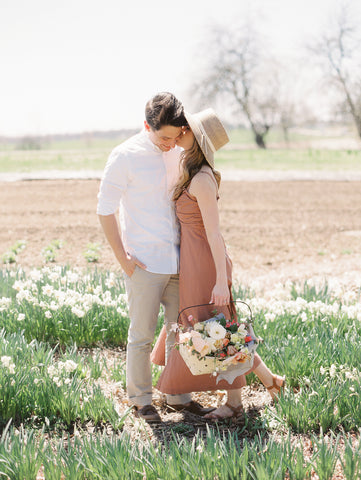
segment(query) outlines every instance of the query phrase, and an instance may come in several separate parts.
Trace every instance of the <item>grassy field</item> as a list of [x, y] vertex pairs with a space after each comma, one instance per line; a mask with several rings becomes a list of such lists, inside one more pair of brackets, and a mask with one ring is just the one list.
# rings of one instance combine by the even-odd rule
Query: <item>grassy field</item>
[[[124, 358], [129, 322], [123, 279], [112, 272], [56, 266], [25, 270], [15, 264], [0, 271], [0, 478], [33, 480], [92, 479], [217, 480], [361, 479], [360, 405], [361, 385], [361, 320], [360, 285], [319, 284], [310, 279], [298, 284], [276, 285], [273, 291], [254, 291], [247, 285], [234, 285], [234, 297], [248, 302], [253, 311], [255, 333], [266, 339], [258, 351], [270, 368], [286, 376], [288, 386], [276, 404], [248, 410], [242, 422], [234, 424], [226, 421], [219, 424], [167, 420], [163, 426], [154, 430], [134, 420], [127, 407], [113, 392], [121, 391], [125, 400], [125, 369]], [[250, 132], [239, 131], [233, 134], [231, 147], [217, 154], [216, 163], [221, 170], [226, 169], [361, 171], [360, 150], [270, 149], [263, 151], [244, 147]], [[114, 143], [83, 145], [74, 142], [36, 151], [0, 150], [0, 172], [26, 172], [38, 170], [101, 170]], [[256, 388], [259, 380], [252, 374], [246, 380]], [[158, 366], [153, 371], [154, 386], [161, 371]], [[117, 352], [116, 361], [109, 361], [108, 351]], [[159, 333], [163, 319], [161, 313], [157, 329]]]
[[[216, 154], [216, 165], [220, 170], [233, 169], [258, 170], [278, 170], [282, 171], [291, 170], [346, 171], [361, 171], [361, 150], [314, 150], [278, 149], [258, 150], [254, 149], [244, 150], [224, 149]], [[11, 172], [23, 173], [44, 170], [103, 170], [105, 163], [110, 151], [106, 149], [85, 149], [83, 150], [61, 150], [55, 151], [51, 150], [29, 151], [0, 151], [0, 172], [6, 173]]]
[[[258, 349], [264, 360], [274, 370], [286, 375], [288, 387], [274, 406], [266, 407], [237, 427], [225, 424], [221, 428], [210, 424], [204, 429], [185, 423], [168, 423], [163, 433], [151, 439], [138, 423], [139, 434], [134, 439], [124, 427], [129, 415], [126, 407], [119, 411], [114, 398], [104, 393], [99, 385], [115, 382], [125, 387], [124, 363], [109, 365], [100, 356], [101, 349], [110, 345], [124, 348], [129, 323], [122, 279], [110, 272], [84, 271], [56, 266], [24, 272], [20, 269], [3, 269], [0, 274], [0, 421], [3, 431], [0, 444], [1, 478], [36, 480], [39, 471], [48, 479], [207, 479], [332, 479], [337, 472], [339, 478], [354, 479], [361, 478], [361, 448], [359, 430], [361, 426], [360, 395], [361, 330], [360, 287], [348, 288], [341, 284], [316, 284], [311, 280], [298, 284], [279, 285], [265, 295], [240, 285], [234, 288], [235, 298], [246, 300], [253, 312], [255, 332], [267, 339]], [[252, 374], [247, 381], [256, 382]], [[160, 314], [158, 330], [163, 319]]]
[[[293, 133], [290, 138], [292, 148], [286, 148], [285, 144], [280, 148], [281, 135], [279, 131], [272, 131], [269, 136], [269, 148], [265, 150], [257, 149], [254, 145], [251, 132], [244, 130], [235, 130], [230, 132], [230, 143], [227, 147], [216, 153], [216, 164], [219, 169], [280, 170], [356, 171], [361, 171], [361, 149], [329, 149], [309, 148], [305, 147], [309, 141], [319, 138], [327, 143], [327, 139], [320, 134], [312, 136]], [[0, 146], [0, 172], [6, 173], [11, 172], [23, 173], [44, 170], [103, 170], [107, 158], [111, 150], [124, 139], [120, 137], [111, 139], [97, 138], [90, 141], [85, 139], [59, 141], [46, 144], [39, 150], [17, 150], [7, 145]]]

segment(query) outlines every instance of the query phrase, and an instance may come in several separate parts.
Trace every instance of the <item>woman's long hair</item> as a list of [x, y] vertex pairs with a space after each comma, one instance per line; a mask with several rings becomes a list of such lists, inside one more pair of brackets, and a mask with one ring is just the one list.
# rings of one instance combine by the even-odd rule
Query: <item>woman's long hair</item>
[[[195, 138], [193, 145], [189, 150], [184, 150], [181, 154], [181, 158], [180, 163], [182, 172], [180, 178], [175, 187], [173, 195], [173, 200], [176, 201], [180, 197], [182, 193], [189, 185], [194, 176], [200, 171], [203, 165], [210, 166], [205, 157]], [[214, 176], [218, 186], [219, 187], [221, 179], [220, 173], [211, 167]]]

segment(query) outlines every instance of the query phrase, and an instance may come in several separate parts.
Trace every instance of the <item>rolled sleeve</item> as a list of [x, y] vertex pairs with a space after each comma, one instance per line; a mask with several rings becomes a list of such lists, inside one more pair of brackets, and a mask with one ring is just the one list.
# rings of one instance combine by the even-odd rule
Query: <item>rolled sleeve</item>
[[127, 158], [123, 154], [115, 149], [110, 155], [106, 165], [100, 186], [98, 195], [97, 214], [104, 216], [114, 214], [118, 209], [122, 195], [126, 191], [128, 180]]

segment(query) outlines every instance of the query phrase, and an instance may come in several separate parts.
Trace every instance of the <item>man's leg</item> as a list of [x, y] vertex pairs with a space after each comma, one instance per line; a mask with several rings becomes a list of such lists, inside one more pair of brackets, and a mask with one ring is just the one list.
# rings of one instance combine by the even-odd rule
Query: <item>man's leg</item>
[[[172, 275], [164, 291], [161, 301], [164, 307], [164, 321], [167, 333], [166, 344], [166, 364], [171, 349], [175, 342], [175, 333], [172, 329], [172, 324], [176, 323], [177, 321], [179, 306], [179, 275]], [[191, 393], [185, 393], [187, 394], [167, 395], [167, 403], [170, 405], [185, 404], [191, 401]]]
[[152, 342], [153, 342], [159, 311], [162, 296], [171, 275], [150, 273], [137, 267], [131, 278], [126, 278], [126, 288], [129, 306], [130, 325], [128, 334], [127, 357], [127, 392], [130, 403], [138, 407], [152, 404], [152, 382], [150, 356]]

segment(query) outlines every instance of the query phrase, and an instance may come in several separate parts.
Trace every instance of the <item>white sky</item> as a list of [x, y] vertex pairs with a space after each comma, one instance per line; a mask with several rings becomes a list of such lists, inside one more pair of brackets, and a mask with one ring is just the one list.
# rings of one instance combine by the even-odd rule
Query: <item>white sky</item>
[[[0, 135], [17, 135], [78, 132], [88, 130], [101, 130], [140, 126], [143, 120], [145, 103], [154, 93], [164, 90], [172, 91], [182, 100], [192, 80], [191, 76], [197, 65], [197, 47], [205, 36], [206, 28], [215, 22], [225, 24], [238, 22], [242, 24], [245, 14], [255, 19], [257, 29], [268, 37], [270, 45], [283, 57], [296, 58], [305, 39], [320, 31], [333, 11], [341, 4], [343, 0], [184, 0], [177, 2], [170, 0], [0, 0]], [[361, 0], [349, 0], [357, 13], [361, 15]], [[191, 100], [186, 98], [185, 107], [192, 110]]]

